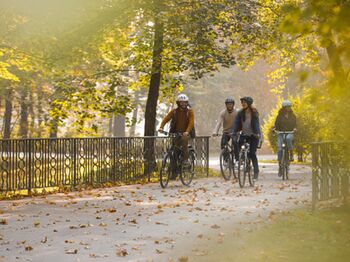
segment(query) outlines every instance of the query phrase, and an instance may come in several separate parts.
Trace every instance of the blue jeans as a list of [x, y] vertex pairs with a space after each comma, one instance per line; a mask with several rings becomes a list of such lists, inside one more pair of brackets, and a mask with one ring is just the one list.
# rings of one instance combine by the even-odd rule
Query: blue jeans
[[[278, 161], [281, 161], [282, 157], [282, 152], [283, 136], [285, 135], [281, 134], [278, 134]], [[288, 150], [292, 150], [293, 149], [293, 145], [294, 135], [292, 134], [287, 134], [286, 137], [287, 146]]]

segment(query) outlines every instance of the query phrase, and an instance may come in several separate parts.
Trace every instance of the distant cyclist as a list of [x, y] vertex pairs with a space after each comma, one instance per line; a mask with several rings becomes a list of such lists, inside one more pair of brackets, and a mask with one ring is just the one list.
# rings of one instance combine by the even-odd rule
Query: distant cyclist
[[188, 164], [189, 152], [188, 148], [188, 144], [190, 136], [191, 131], [193, 131], [194, 127], [194, 115], [193, 111], [189, 106], [189, 100], [186, 94], [179, 94], [176, 101], [178, 107], [172, 110], [165, 116], [160, 125], [159, 132], [162, 132], [165, 124], [171, 120], [169, 133], [184, 133], [178, 141], [174, 141], [177, 146], [182, 146], [184, 154], [184, 158], [185, 164]]
[[[292, 109], [292, 103], [288, 100], [286, 100], [282, 102], [282, 108], [279, 110], [278, 115], [275, 122], [275, 127], [274, 127], [276, 131], [296, 131], [297, 126], [297, 122], [296, 117]], [[289, 149], [289, 157], [291, 162], [294, 161], [293, 148], [293, 146], [294, 134], [287, 134], [286, 136], [288, 151]], [[279, 163], [280, 163], [282, 156], [282, 152], [283, 134], [279, 134], [278, 137], [278, 157]]]
[[239, 148], [243, 145], [245, 137], [250, 145], [249, 156], [252, 161], [253, 166], [254, 170], [254, 175], [253, 179], [256, 180], [258, 179], [259, 171], [258, 161], [256, 153], [259, 144], [259, 140], [261, 136], [261, 132], [259, 120], [259, 114], [256, 108], [252, 106], [254, 100], [250, 97], [242, 97], [240, 100], [242, 105], [242, 109], [238, 111], [237, 116], [233, 125], [232, 129], [234, 134], [237, 134], [240, 130], [241, 134], [238, 142]]
[[[229, 97], [225, 100], [226, 109], [222, 110], [219, 115], [218, 121], [215, 127], [212, 135], [217, 136], [219, 131], [222, 125], [223, 132], [221, 140], [221, 148], [222, 150], [225, 146], [230, 140], [232, 136], [232, 126], [234, 122], [237, 115], [237, 111], [235, 108], [235, 102], [233, 98]], [[234, 152], [235, 158], [237, 162], [238, 160], [238, 154], [239, 156], [237, 141], [233, 140]]]

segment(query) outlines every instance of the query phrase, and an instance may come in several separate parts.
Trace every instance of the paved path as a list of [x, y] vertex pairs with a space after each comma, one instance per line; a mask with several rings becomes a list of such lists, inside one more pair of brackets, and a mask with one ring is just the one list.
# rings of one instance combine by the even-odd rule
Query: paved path
[[[298, 165], [292, 167], [290, 180], [286, 183], [277, 177], [277, 168], [275, 164], [260, 164], [261, 175], [256, 187], [240, 189], [237, 183], [232, 181], [225, 182], [220, 178], [210, 178], [195, 180], [190, 188], [183, 187], [179, 182], [172, 182], [167, 190], [162, 190], [158, 184], [136, 185], [44, 196], [11, 201], [0, 201], [0, 261], [61, 261], [179, 261], [180, 256], [185, 261], [206, 261], [206, 257], [216, 251], [214, 247], [229, 238], [238, 237], [241, 231], [251, 230], [251, 225], [258, 224], [274, 216], [277, 212], [303, 206], [311, 199], [310, 168]], [[217, 168], [217, 162], [214, 158], [210, 166]]]

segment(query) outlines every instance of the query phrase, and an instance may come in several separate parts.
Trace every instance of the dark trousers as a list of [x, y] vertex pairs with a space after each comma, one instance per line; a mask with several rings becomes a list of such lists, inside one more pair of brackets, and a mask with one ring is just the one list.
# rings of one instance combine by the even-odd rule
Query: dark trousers
[[238, 144], [240, 149], [244, 142], [245, 137], [246, 138], [250, 145], [249, 157], [251, 158], [254, 170], [254, 174], [259, 174], [259, 170], [258, 161], [256, 153], [259, 142], [259, 139], [253, 136], [250, 136], [240, 135]]
[[223, 133], [221, 140], [221, 149], [223, 149], [227, 143], [232, 139], [232, 146], [233, 146], [235, 160], [238, 161], [239, 154], [239, 150], [238, 146], [237, 141], [236, 141], [233, 139], [232, 138], [232, 136], [227, 134]]

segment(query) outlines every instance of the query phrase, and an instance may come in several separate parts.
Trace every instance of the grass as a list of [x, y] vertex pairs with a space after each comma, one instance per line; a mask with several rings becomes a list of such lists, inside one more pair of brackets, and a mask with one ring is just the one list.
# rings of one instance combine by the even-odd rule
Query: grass
[[267, 261], [271, 262], [278, 261], [329, 261], [336, 262], [349, 261], [350, 255], [350, 207], [343, 207], [330, 210], [317, 211], [313, 213], [305, 210], [298, 210], [279, 215], [274, 218], [273, 222], [255, 231], [248, 233], [239, 240], [235, 239], [227, 239], [223, 249], [214, 257], [218, 261]]

